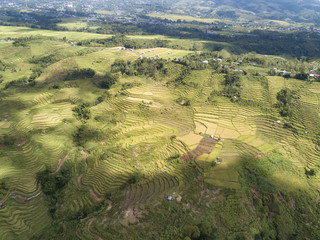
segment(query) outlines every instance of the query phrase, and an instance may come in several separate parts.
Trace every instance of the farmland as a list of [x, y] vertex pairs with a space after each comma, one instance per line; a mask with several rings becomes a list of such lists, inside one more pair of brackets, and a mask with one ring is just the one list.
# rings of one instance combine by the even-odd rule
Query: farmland
[[[70, 239], [75, 236], [82, 239], [183, 239], [185, 225], [198, 225], [206, 220], [216, 239], [244, 237], [251, 239], [265, 231], [270, 239], [287, 239], [295, 234], [315, 239], [320, 236], [318, 228], [320, 179], [319, 114], [320, 82], [302, 80], [269, 74], [270, 69], [289, 67], [297, 73], [305, 63], [283, 58], [249, 53], [234, 55], [224, 50], [217, 52], [191, 51], [189, 47], [177, 49], [162, 47], [134, 49], [117, 46], [93, 46], [76, 44], [84, 40], [109, 38], [109, 35], [67, 31], [38, 30], [22, 27], [0, 26], [1, 38], [25, 38], [20, 46], [18, 40], [0, 43], [0, 59], [4, 66], [0, 86], [0, 180], [5, 183], [0, 192], [0, 239]], [[290, 116], [280, 115], [278, 93], [283, 89], [289, 89], [295, 97], [290, 106]], [[127, 38], [142, 41], [152, 40], [155, 36], [139, 35]], [[193, 40], [176, 39], [179, 44], [193, 46]], [[288, 227], [278, 230], [289, 221], [299, 226], [297, 230]], [[165, 36], [156, 36], [161, 39], [175, 40]], [[282, 217], [272, 220], [273, 215]], [[242, 81], [239, 87], [236, 81]], [[270, 225], [277, 224], [277, 229]]]

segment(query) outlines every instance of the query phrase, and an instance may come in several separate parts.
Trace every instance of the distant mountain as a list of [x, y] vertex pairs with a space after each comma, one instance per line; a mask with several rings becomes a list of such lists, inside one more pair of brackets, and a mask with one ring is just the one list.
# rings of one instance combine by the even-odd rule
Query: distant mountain
[[303, 22], [320, 24], [320, 0], [116, 0], [79, 0], [55, 0], [51, 1], [47, 0], [18, 0], [12, 1], [4, 0], [0, 0], [0, 3], [14, 4], [11, 2], [19, 3], [23, 6], [27, 5], [31, 7], [47, 6], [53, 8], [64, 5], [74, 7], [68, 9], [84, 9], [89, 7], [90, 11], [95, 10], [111, 10], [120, 14], [131, 13], [141, 13], [160, 12], [195, 16], [209, 18], [217, 18], [248, 21], [253, 20], [279, 20], [293, 22]]
[[320, 0], [240, 0], [204, 0], [200, 1], [194, 0], [179, 0], [177, 1], [173, 0], [170, 7], [172, 12], [183, 14], [191, 14], [206, 17], [219, 17], [233, 19], [260, 20], [262, 19], [283, 20], [291, 20], [297, 22], [320, 22]]

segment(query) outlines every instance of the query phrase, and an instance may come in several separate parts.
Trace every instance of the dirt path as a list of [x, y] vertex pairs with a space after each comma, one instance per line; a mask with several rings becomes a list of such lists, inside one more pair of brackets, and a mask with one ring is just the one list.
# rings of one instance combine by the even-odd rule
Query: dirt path
[[6, 202], [6, 201], [10, 195], [11, 192], [9, 190], [5, 197], [1, 200], [0, 201], [0, 205]]
[[50, 175], [53, 175], [57, 173], [61, 168], [64, 164], [68, 158], [71, 151], [75, 149], [77, 149], [77, 147], [72, 147], [63, 159], [59, 159], [59, 162], [57, 167], [55, 171], [51, 172]]
[[91, 231], [90, 226], [91, 228], [92, 223], [97, 219], [95, 218], [91, 219], [90, 218], [87, 229], [90, 234], [96, 237], [100, 240], [105, 240], [103, 238], [96, 233]]
[[84, 188], [88, 189], [89, 192], [91, 196], [92, 196], [95, 201], [99, 201], [104, 200], [106, 199], [102, 196], [100, 196], [94, 192], [92, 188], [83, 184], [82, 181], [82, 173], [77, 179], [77, 181], [78, 185]]
[[82, 150], [81, 153], [83, 156], [85, 164], [85, 170], [89, 169], [88, 168], [88, 164], [87, 159], [90, 154], [90, 152]]

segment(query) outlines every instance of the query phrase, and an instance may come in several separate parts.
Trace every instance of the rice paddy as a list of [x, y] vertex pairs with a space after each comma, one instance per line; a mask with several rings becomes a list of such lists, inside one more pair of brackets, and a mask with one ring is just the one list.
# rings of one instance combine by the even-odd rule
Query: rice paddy
[[[221, 90], [224, 74], [213, 74], [208, 69], [194, 71], [186, 80], [198, 83], [200, 87], [182, 86], [174, 87], [161, 80], [155, 81], [147, 77], [137, 77], [121, 76], [118, 83], [108, 91], [108, 97], [97, 103], [96, 98], [106, 95], [106, 90], [97, 87], [92, 79], [77, 79], [64, 82], [62, 77], [65, 70], [77, 68], [92, 68], [101, 76], [110, 70], [111, 64], [117, 59], [136, 60], [141, 54], [148, 58], [158, 54], [160, 58], [169, 59], [180, 58], [191, 52], [165, 48], [141, 49], [134, 52], [120, 51], [116, 48], [94, 49], [89, 50], [85, 47], [73, 47], [69, 44], [52, 39], [53, 40], [38, 40], [27, 49], [14, 48], [10, 44], [0, 45], [0, 58], [13, 66], [18, 72], [5, 72], [2, 86], [19, 76], [29, 76], [33, 65], [25, 55], [24, 50], [34, 56], [44, 56], [55, 52], [60, 57], [57, 61], [48, 65], [37, 79], [37, 86], [22, 88], [18, 86], [8, 88], [5, 95], [1, 96], [0, 129], [0, 136], [17, 136], [17, 142], [12, 146], [0, 146], [0, 180], [5, 180], [11, 191], [32, 199], [26, 202], [19, 202], [18, 198], [9, 198], [0, 210], [0, 239], [28, 239], [33, 236], [40, 236], [42, 231], [49, 225], [51, 220], [43, 198], [36, 178], [37, 173], [48, 167], [52, 173], [64, 159], [68, 162], [76, 161], [73, 171], [74, 183], [78, 181], [74, 191], [84, 191], [85, 195], [75, 194], [71, 190], [64, 204], [74, 215], [86, 206], [93, 206], [95, 202], [94, 196], [100, 199], [111, 192], [124, 189], [124, 196], [120, 205], [121, 209], [156, 201], [184, 189], [184, 183], [193, 178], [190, 173], [195, 169], [203, 173], [205, 182], [214, 186], [235, 189], [241, 188], [237, 167], [246, 160], [267, 155], [276, 149], [284, 154], [299, 169], [310, 169], [320, 164], [320, 154], [313, 140], [317, 137], [319, 118], [320, 83], [311, 84], [292, 79], [286, 79], [282, 77], [267, 77], [268, 87], [251, 79], [244, 79], [243, 101], [258, 103], [254, 105], [234, 103], [220, 95], [212, 106], [205, 101], [212, 90]], [[296, 132], [284, 127], [285, 120], [274, 110], [269, 111], [276, 102], [276, 93], [285, 86], [298, 92], [300, 98], [295, 102], [296, 109], [293, 116]], [[41, 36], [74, 39], [106, 38], [106, 35], [71, 32], [56, 32], [13, 27], [0, 27], [0, 33], [3, 38], [10, 37]], [[82, 123], [74, 118], [72, 110], [80, 102], [89, 102], [92, 116], [86, 123], [93, 137], [81, 146], [75, 146], [74, 139], [75, 133]], [[191, 106], [182, 106], [175, 101], [179, 97], [188, 97], [191, 101]], [[139, 84], [123, 91], [121, 85], [130, 82]], [[126, 185], [135, 174], [143, 180]], [[272, 177], [280, 185], [284, 180], [282, 176], [276, 175]], [[299, 178], [292, 177], [290, 181], [297, 182], [297, 187], [303, 188]], [[88, 152], [88, 156], [82, 160], [80, 150]], [[75, 54], [80, 51], [86, 51], [84, 55]], [[259, 103], [265, 103], [264, 109], [259, 107]], [[315, 179], [315, 186], [319, 186], [319, 179]], [[104, 157], [97, 157], [95, 153], [99, 153]], [[74, 154], [67, 154], [75, 149]], [[60, 86], [53, 88], [53, 84]]]

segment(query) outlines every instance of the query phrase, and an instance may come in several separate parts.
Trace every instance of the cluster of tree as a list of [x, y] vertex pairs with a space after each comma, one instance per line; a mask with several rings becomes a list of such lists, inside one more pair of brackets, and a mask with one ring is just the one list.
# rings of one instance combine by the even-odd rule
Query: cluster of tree
[[[35, 82], [32, 76], [32, 78], [24, 77], [22, 77], [16, 80], [11, 81], [7, 83], [6, 82], [5, 89], [7, 89], [11, 87], [20, 87], [25, 86], [29, 84], [30, 86], [34, 86], [35, 84]], [[30, 75], [33, 76], [33, 75], [34, 74]]]
[[10, 146], [14, 146], [17, 141], [18, 141], [19, 137], [18, 135], [10, 134], [3, 134], [0, 138], [0, 145], [4, 145], [10, 147]]
[[142, 59], [138, 59], [134, 61], [131, 61], [117, 60], [112, 64], [111, 68], [111, 72], [115, 73], [120, 72], [121, 74], [125, 74], [129, 76], [133, 76], [133, 75], [137, 76], [142, 75], [149, 77], [155, 77], [157, 73], [158, 74], [161, 74], [166, 75], [168, 70], [166, 66], [166, 61], [162, 59], [150, 60], [152, 59], [143, 58]]
[[312, 168], [310, 169], [305, 169], [305, 174], [309, 177], [313, 177], [313, 176], [317, 175], [318, 171], [316, 168]]
[[30, 63], [37, 64], [41, 67], [46, 67], [51, 64], [57, 62], [59, 60], [56, 55], [52, 54], [44, 56], [32, 56], [32, 57], [29, 61]]
[[[245, 52], [256, 52], [261, 54], [278, 55], [290, 55], [296, 57], [306, 56], [309, 57], [314, 58], [318, 56], [320, 52], [320, 37], [316, 34], [299, 32], [285, 33], [273, 31], [257, 30], [248, 33], [244, 32], [240, 34], [229, 35], [227, 34], [219, 34], [219, 30], [216, 34], [207, 34], [206, 28], [200, 28], [195, 24], [184, 25], [174, 24], [169, 25], [145, 22], [141, 23], [121, 24], [128, 30], [124, 31], [129, 34], [159, 34], [163, 35], [189, 39], [195, 38], [208, 41], [213, 41], [217, 43], [209, 43], [204, 46], [206, 49], [211, 51], [216, 50], [220, 50], [225, 47], [218, 43], [229, 43], [229, 50], [238, 54]], [[137, 42], [130, 40], [133, 44], [128, 44], [128, 46], [138, 48]], [[259, 61], [262, 59], [255, 59]]]
[[[7, 16], [1, 19], [1, 25], [8, 26], [20, 26], [33, 28], [46, 29], [58, 30], [57, 23], [62, 21], [56, 17], [62, 13], [58, 12], [52, 9], [50, 11], [40, 12], [42, 11], [32, 12], [23, 12], [19, 9], [17, 10], [12, 8], [10, 9], [6, 9], [0, 10], [0, 15]], [[65, 11], [64, 14], [65, 17], [72, 17], [78, 15], [85, 16], [79, 12], [68, 13], [68, 11]], [[37, 6], [34, 7], [37, 8]]]
[[138, 182], [141, 177], [138, 173], [139, 172], [136, 172], [130, 176], [120, 187], [121, 190], [128, 188], [129, 186]]
[[127, 83], [123, 83], [121, 86], [121, 90], [125, 90], [140, 86], [142, 85], [141, 83], [137, 82], [125, 82]]
[[190, 68], [187, 68], [183, 69], [179, 75], [174, 79], [174, 83], [176, 86], [181, 85], [185, 85], [187, 84], [185, 80], [185, 78], [191, 74], [191, 70]]
[[41, 172], [37, 173], [37, 180], [40, 182], [42, 191], [44, 193], [49, 204], [50, 213], [53, 215], [55, 212], [57, 208], [57, 204], [63, 199], [63, 190], [72, 177], [70, 168], [63, 166], [58, 173], [54, 174], [51, 174], [49, 170], [47, 169]]
[[4, 71], [8, 68], [7, 64], [6, 64], [2, 61], [0, 59], [0, 71]]
[[237, 101], [241, 99], [241, 95], [242, 81], [241, 74], [237, 73], [227, 73], [229, 74], [225, 75], [225, 83], [224, 81], [225, 86], [223, 91], [223, 95], [228, 97], [232, 101]]
[[79, 79], [93, 78], [95, 75], [95, 71], [93, 69], [89, 68], [86, 68], [82, 69], [76, 69], [68, 73], [64, 80], [66, 81], [70, 80]]
[[96, 139], [94, 140], [100, 139], [100, 132], [99, 132], [95, 129], [90, 128], [88, 125], [84, 124], [82, 124], [75, 132], [73, 135], [73, 139], [74, 143], [78, 146], [82, 146], [84, 147], [87, 141], [88, 142], [89, 140]]
[[2, 197], [7, 194], [8, 190], [8, 188], [5, 182], [1, 180], [0, 181], [0, 196]]
[[168, 40], [154, 39], [130, 39], [124, 35], [122, 34], [116, 34], [110, 38], [104, 39], [98, 39], [86, 40], [80, 41], [76, 43], [78, 46], [102, 46], [109, 47], [122, 46], [126, 48], [137, 49], [147, 48], [164, 47], [174, 47], [175, 45], [171, 43], [172, 42]]
[[202, 220], [198, 225], [194, 225], [188, 224], [183, 227], [181, 235], [181, 238], [185, 240], [191, 240], [210, 239], [215, 239], [214, 234], [216, 230], [212, 226], [209, 222], [208, 220]]
[[176, 102], [182, 106], [190, 106], [191, 104], [191, 103], [190, 99], [186, 98], [178, 97], [180, 98], [176, 99]]
[[103, 77], [95, 81], [95, 84], [99, 87], [105, 89], [110, 89], [114, 84], [118, 82], [119, 78], [118, 74], [109, 72], [107, 72]]
[[91, 111], [89, 107], [89, 104], [84, 103], [77, 106], [72, 109], [73, 113], [77, 120], [79, 120], [83, 122], [85, 122], [91, 118]]
[[276, 105], [279, 110], [280, 114], [285, 117], [291, 117], [293, 112], [294, 101], [298, 98], [295, 92], [294, 92], [287, 88], [284, 88], [277, 93], [277, 103]]
[[22, 46], [20, 47], [26, 47], [28, 46], [27, 42], [28, 44], [28, 39], [26, 39], [20, 38], [22, 39], [17, 39], [13, 42], [13, 46], [18, 47]]
[[220, 95], [219, 91], [215, 90], [213, 90], [208, 97], [206, 101], [207, 103], [212, 104], [216, 103], [216, 99], [215, 98]]
[[304, 72], [299, 72], [301, 73], [297, 73], [295, 76], [296, 79], [303, 80], [304, 81], [309, 80], [309, 74]]
[[191, 69], [192, 70], [201, 70], [205, 69], [209, 66], [211, 66], [211, 62], [210, 65], [208, 64], [203, 63], [203, 60], [199, 59], [201, 60], [190, 60], [187, 58], [185, 58], [179, 61], [176, 62], [187, 67]]

